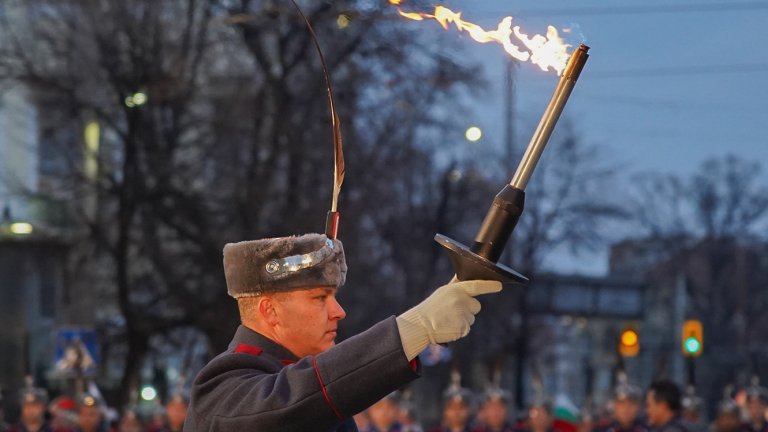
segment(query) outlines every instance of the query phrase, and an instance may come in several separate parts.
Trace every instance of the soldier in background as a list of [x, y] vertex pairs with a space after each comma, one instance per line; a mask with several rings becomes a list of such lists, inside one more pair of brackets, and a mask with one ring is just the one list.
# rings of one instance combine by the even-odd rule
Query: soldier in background
[[19, 421], [8, 430], [11, 432], [51, 432], [52, 430], [45, 417], [48, 400], [48, 395], [45, 389], [34, 387], [31, 377], [26, 377], [27, 383], [20, 396], [21, 410]]
[[749, 417], [748, 421], [741, 424], [740, 431], [745, 432], [768, 432], [768, 425], [765, 418], [766, 412], [766, 405], [768, 402], [768, 390], [759, 385], [759, 380], [755, 377], [751, 386], [746, 389], [746, 406]]
[[480, 419], [480, 425], [473, 432], [511, 432], [515, 429], [508, 421], [508, 405], [510, 398], [509, 393], [500, 388], [496, 384], [488, 387], [482, 396], [478, 413], [478, 419]]
[[641, 409], [642, 392], [640, 388], [627, 382], [626, 377], [622, 380], [620, 376], [620, 381], [614, 390], [612, 405], [612, 417], [609, 424], [595, 429], [595, 432], [648, 432], [648, 427], [640, 420], [639, 416]]
[[53, 399], [48, 406], [48, 410], [51, 416], [50, 424], [53, 431], [56, 432], [71, 432], [77, 427], [78, 407], [77, 402], [72, 398], [64, 394]]
[[165, 417], [163, 425], [158, 431], [161, 432], [181, 432], [188, 412], [189, 400], [181, 392], [177, 392], [171, 396], [165, 406]]
[[692, 432], [705, 432], [707, 428], [707, 424], [703, 416], [702, 410], [703, 402], [701, 398], [697, 396], [694, 386], [690, 385], [686, 389], [686, 394], [682, 401], [682, 420], [688, 430]]
[[95, 396], [86, 392], [79, 399], [78, 409], [77, 432], [106, 432], [107, 430], [104, 421], [104, 408], [102, 402]]
[[736, 432], [739, 430], [741, 421], [741, 411], [739, 406], [731, 395], [733, 387], [729, 386], [724, 390], [724, 396], [718, 405], [716, 418], [710, 428], [711, 432]]
[[680, 419], [680, 415], [682, 407], [681, 392], [678, 386], [674, 382], [666, 380], [660, 380], [652, 383], [646, 396], [646, 412], [650, 429], [653, 432], [688, 432]]
[[424, 432], [416, 417], [413, 403], [411, 399], [412, 394], [410, 388], [405, 387], [400, 393], [398, 416], [398, 420], [402, 427], [402, 432]]
[[126, 409], [123, 414], [118, 425], [118, 432], [143, 432], [144, 430], [142, 422], [135, 410], [131, 409]]
[[399, 406], [399, 393], [393, 392], [376, 402], [367, 409], [368, 418], [370, 422], [366, 429], [361, 429], [361, 432], [402, 432], [402, 425], [398, 422]]
[[472, 413], [472, 395], [471, 391], [460, 386], [461, 376], [457, 369], [451, 372], [451, 384], [443, 394], [443, 409], [441, 426], [431, 429], [431, 432], [471, 432], [470, 423]]
[[554, 420], [552, 413], [552, 405], [548, 402], [538, 402], [529, 407], [525, 430], [529, 432], [552, 432]]

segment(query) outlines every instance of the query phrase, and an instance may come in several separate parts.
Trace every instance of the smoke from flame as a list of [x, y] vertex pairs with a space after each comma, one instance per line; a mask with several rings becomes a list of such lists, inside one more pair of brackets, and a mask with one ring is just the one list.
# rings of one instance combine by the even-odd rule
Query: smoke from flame
[[512, 26], [513, 17], [509, 16], [502, 19], [495, 30], [486, 30], [476, 24], [463, 20], [460, 12], [455, 12], [443, 6], [436, 6], [432, 14], [413, 12], [405, 12], [400, 7], [404, 0], [388, 0], [390, 4], [397, 6], [400, 15], [411, 20], [422, 21], [429, 19], [435, 19], [446, 31], [452, 23], [458, 30], [467, 32], [471, 38], [480, 43], [495, 42], [503, 46], [504, 50], [515, 59], [522, 61], [529, 61], [535, 64], [545, 71], [551, 69], [560, 74], [565, 67], [570, 56], [567, 51], [571, 46], [563, 41], [555, 27], [549, 25], [545, 36], [537, 34], [529, 36], [521, 31], [519, 26]]

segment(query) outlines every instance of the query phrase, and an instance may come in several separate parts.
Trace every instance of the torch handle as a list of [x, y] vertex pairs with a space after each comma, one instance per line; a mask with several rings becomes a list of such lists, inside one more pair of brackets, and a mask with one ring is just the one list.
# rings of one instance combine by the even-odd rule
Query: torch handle
[[586, 62], [588, 47], [582, 44], [572, 55], [570, 59], [520, 164], [511, 182], [497, 194], [479, 230], [471, 249], [460, 243], [443, 235], [437, 234], [435, 240], [448, 251], [454, 269], [459, 280], [484, 279], [515, 283], [525, 283], [529, 280], [524, 276], [498, 262], [507, 242], [513, 231], [523, 211], [525, 195], [524, 190], [561, 114], [579, 75]]
[[521, 190], [525, 189], [551, 135], [581, 72], [588, 58], [589, 47], [582, 44], [571, 56], [567, 65], [551, 99], [535, 131], [515, 174], [510, 182], [511, 186]]

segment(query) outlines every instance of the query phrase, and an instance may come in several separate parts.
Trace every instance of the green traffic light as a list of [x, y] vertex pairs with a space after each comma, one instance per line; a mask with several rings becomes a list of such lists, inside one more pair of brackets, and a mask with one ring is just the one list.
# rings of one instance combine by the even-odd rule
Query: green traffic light
[[701, 344], [699, 340], [694, 337], [690, 337], [685, 340], [685, 348], [687, 352], [692, 354], [696, 353], [700, 350], [701, 346]]

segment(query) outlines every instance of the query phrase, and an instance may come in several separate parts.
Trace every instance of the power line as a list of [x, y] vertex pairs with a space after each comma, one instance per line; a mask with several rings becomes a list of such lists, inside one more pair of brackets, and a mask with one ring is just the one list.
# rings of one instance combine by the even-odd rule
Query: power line
[[492, 11], [482, 11], [472, 12], [473, 15], [492, 16], [503, 16], [512, 13], [517, 16], [533, 17], [538, 16], [617, 15], [628, 15], [651, 14], [710, 12], [734, 12], [764, 10], [768, 10], [768, 2], [762, 1], [743, 1], [715, 4], [689, 4], [667, 5], [643, 5], [621, 6], [589, 6], [573, 8], [543, 9], [522, 9], [515, 11], [506, 11], [502, 12]]
[[768, 63], [754, 63], [750, 64], [707, 65], [698, 65], [663, 67], [640, 69], [593, 71], [588, 72], [590, 77], [609, 78], [641, 78], [704, 75], [715, 75], [730, 74], [764, 72], [768, 70]]

